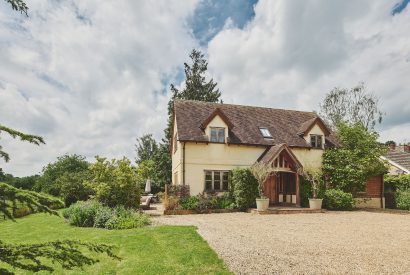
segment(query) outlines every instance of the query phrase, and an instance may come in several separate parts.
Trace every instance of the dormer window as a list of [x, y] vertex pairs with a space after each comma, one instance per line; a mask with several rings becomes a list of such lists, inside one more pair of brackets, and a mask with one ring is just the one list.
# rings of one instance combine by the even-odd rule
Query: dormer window
[[225, 143], [225, 128], [219, 127], [210, 127], [210, 142], [223, 143]]
[[261, 127], [259, 128], [261, 133], [264, 138], [270, 138], [271, 140], [272, 136], [270, 132], [267, 128], [263, 127]]
[[322, 149], [323, 148], [322, 143], [322, 135], [310, 135], [311, 145], [314, 148]]

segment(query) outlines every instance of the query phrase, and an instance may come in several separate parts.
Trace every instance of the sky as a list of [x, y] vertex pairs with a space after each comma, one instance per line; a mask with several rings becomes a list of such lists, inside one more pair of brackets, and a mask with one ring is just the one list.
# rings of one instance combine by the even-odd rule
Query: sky
[[241, 104], [312, 111], [317, 110], [326, 93], [335, 87], [350, 88], [363, 81], [368, 90], [378, 97], [386, 119], [377, 127], [382, 141], [410, 142], [410, 15], [409, 0], [386, 1], [382, 0], [335, 1], [319, 0], [261, 0], [145, 1], [127, 0], [109, 1], [87, 0], [27, 0], [29, 18], [12, 10], [9, 4], [0, 0], [0, 124], [25, 132], [43, 136], [47, 144], [38, 146], [13, 140], [3, 133], [0, 144], [11, 156], [9, 164], [0, 159], [0, 168], [19, 177], [41, 172], [42, 167], [64, 154], [81, 154], [91, 160], [97, 155], [113, 158], [127, 157], [134, 160], [136, 138], [151, 132], [158, 141], [162, 138], [167, 118], [167, 103], [170, 97], [169, 85], [183, 86], [183, 63], [188, 61], [189, 52], [194, 48], [201, 49], [209, 61], [209, 75], [217, 82], [225, 103]]

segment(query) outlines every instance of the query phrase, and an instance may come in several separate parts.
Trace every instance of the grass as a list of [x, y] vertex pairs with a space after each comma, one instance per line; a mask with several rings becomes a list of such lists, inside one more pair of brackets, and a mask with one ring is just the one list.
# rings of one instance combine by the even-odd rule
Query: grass
[[[55, 264], [55, 274], [231, 274], [223, 262], [196, 231], [196, 227], [186, 226], [162, 226], [123, 230], [111, 230], [92, 228], [81, 228], [68, 225], [63, 218], [46, 214], [34, 214], [15, 220], [18, 222], [6, 221], [0, 223], [0, 238], [3, 242], [16, 244], [21, 243], [36, 243], [57, 240], [72, 239], [109, 244], [116, 246], [114, 251], [122, 260], [111, 259], [106, 255], [94, 254], [100, 261], [94, 265], [70, 271], [64, 270], [59, 266]], [[28, 274], [27, 272], [15, 269], [15, 274]]]

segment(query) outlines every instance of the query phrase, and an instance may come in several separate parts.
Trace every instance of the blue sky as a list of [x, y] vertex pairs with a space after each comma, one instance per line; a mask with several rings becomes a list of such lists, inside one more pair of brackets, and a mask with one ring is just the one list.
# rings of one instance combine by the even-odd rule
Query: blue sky
[[166, 108], [170, 96], [169, 85], [183, 86], [183, 63], [188, 61], [189, 52], [194, 48], [202, 49], [209, 61], [209, 76], [217, 80], [224, 102], [304, 110], [316, 110], [324, 95], [334, 87], [353, 87], [362, 81], [380, 100], [382, 109], [386, 114], [383, 124], [378, 127], [382, 140], [410, 141], [410, 109], [409, 105], [410, 69], [410, 13], [407, 0], [397, 1], [392, 0], [328, 1], [267, 0], [253, 1], [236, 0], [214, 1], [202, 0], [182, 1], [176, 0], [150, 1], [120, 0], [116, 2], [92, 0], [26, 0], [30, 10], [28, 18], [12, 10], [6, 1], [0, 1], [0, 123], [27, 132], [44, 136], [47, 144], [39, 147], [2, 137], [1, 144], [11, 155], [11, 161], [0, 165], [6, 171], [20, 176], [40, 172], [42, 167], [62, 154], [73, 153], [84, 155], [91, 161], [96, 154], [111, 157], [135, 157], [134, 146], [135, 138], [151, 132], [158, 140], [162, 138], [167, 119]]

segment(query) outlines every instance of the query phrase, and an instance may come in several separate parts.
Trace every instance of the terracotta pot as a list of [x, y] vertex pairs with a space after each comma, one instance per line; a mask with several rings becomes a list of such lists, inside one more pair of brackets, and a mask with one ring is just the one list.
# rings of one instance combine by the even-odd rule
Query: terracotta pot
[[309, 205], [310, 209], [322, 209], [322, 203], [323, 199], [317, 199], [309, 198]]
[[269, 205], [269, 199], [267, 198], [258, 198], [256, 199], [257, 209], [259, 211], [266, 211], [268, 209]]

